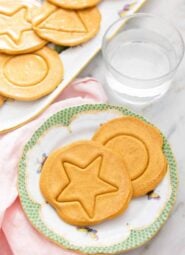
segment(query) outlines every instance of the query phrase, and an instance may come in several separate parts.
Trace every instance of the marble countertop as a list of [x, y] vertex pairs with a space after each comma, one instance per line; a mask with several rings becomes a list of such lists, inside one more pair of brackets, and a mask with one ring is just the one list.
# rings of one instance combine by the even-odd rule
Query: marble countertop
[[[177, 160], [179, 172], [179, 187], [176, 205], [168, 221], [155, 238], [144, 246], [131, 252], [125, 253], [128, 255], [184, 255], [185, 253], [185, 144], [185, 68], [185, 58], [184, 58], [176, 74], [171, 90], [161, 99], [151, 105], [146, 106], [142, 108], [137, 108], [133, 106], [129, 106], [129, 108], [141, 114], [160, 128], [167, 137], [171, 145]], [[185, 0], [148, 0], [140, 11], [141, 12], [152, 13], [160, 16], [174, 23], [181, 32], [185, 41]], [[94, 76], [103, 83], [106, 90], [107, 90], [106, 83], [104, 77], [102, 57], [100, 52], [96, 57], [81, 74], [80, 77], [89, 76]], [[109, 103], [122, 104], [115, 99], [109, 96]]]

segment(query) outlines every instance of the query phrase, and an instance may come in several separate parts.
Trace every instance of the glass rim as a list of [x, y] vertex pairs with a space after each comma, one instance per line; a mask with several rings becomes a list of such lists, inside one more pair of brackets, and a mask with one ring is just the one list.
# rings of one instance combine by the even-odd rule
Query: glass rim
[[[185, 48], [185, 44], [182, 36], [180, 32], [176, 27], [176, 26], [162, 18], [156, 15], [145, 13], [137, 13], [129, 15], [128, 15], [124, 17], [121, 17], [111, 24], [105, 32], [102, 41], [102, 55], [104, 60], [106, 64], [110, 67], [117, 73], [121, 76], [127, 79], [132, 80], [143, 82], [158, 80], [162, 79], [169, 75], [171, 73], [175, 72], [180, 64], [184, 56]], [[176, 32], [178, 37], [179, 37], [181, 44], [181, 53], [179, 58], [176, 64], [173, 68], [163, 75], [157, 76], [155, 78], [151, 78], [143, 79], [132, 77], [124, 74], [117, 70], [108, 60], [106, 56], [105, 48], [106, 41], [106, 37], [109, 32], [118, 22], [126, 20], [131, 18], [135, 18], [136, 17], [147, 17], [160, 20], [162, 21], [162, 23], [170, 27]], [[117, 33], [116, 31], [115, 36]]]

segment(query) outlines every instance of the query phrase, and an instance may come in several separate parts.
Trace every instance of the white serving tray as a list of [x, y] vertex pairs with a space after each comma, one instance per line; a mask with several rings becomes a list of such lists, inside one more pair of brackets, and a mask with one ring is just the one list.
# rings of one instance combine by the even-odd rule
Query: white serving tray
[[7, 101], [0, 109], [0, 133], [4, 133], [14, 129], [24, 124], [33, 119], [46, 109], [62, 91], [80, 72], [92, 59], [98, 52], [101, 48], [102, 38], [105, 32], [110, 25], [112, 23], [120, 17], [120, 12], [124, 15], [128, 14], [132, 14], [138, 10], [142, 6], [146, 0], [105, 0], [99, 5], [99, 9], [102, 15], [101, 29], [96, 37], [87, 43], [77, 47], [70, 48], [62, 52], [60, 56], [63, 62], [65, 71], [64, 78], [63, 82], [49, 95], [39, 100], [33, 102], [29, 102]]

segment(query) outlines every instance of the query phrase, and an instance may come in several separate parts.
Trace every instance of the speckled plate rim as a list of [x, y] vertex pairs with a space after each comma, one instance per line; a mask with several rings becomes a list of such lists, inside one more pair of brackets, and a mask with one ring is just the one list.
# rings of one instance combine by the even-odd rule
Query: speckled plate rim
[[144, 121], [150, 123], [142, 117], [132, 112], [126, 108], [119, 106], [115, 106], [104, 104], [88, 104], [79, 106], [67, 108], [58, 112], [47, 119], [37, 130], [26, 144], [24, 147], [22, 155], [18, 165], [18, 191], [20, 196], [20, 200], [24, 211], [29, 220], [34, 227], [42, 234], [47, 238], [66, 249], [73, 250], [80, 253], [91, 254], [115, 254], [134, 249], [142, 245], [154, 237], [167, 220], [175, 202], [178, 184], [178, 176], [177, 171], [176, 162], [169, 144], [166, 138], [163, 136], [164, 141], [163, 148], [164, 153], [168, 161], [170, 174], [171, 194], [164, 208], [154, 222], [145, 228], [137, 230], [131, 230], [129, 237], [125, 240], [114, 245], [109, 246], [109, 245], [101, 247], [83, 247], [72, 244], [61, 236], [53, 232], [44, 224], [39, 215], [40, 206], [36, 203], [31, 200], [28, 194], [26, 187], [26, 163], [27, 153], [30, 151], [40, 138], [47, 130], [56, 125], [62, 125], [67, 127], [70, 123], [72, 118], [76, 115], [80, 113], [95, 111], [109, 111], [116, 110], [125, 116], [133, 116]]

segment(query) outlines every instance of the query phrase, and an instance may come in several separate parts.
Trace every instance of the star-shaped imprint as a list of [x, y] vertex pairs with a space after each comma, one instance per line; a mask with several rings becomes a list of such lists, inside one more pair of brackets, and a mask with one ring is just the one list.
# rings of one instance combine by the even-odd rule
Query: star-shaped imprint
[[32, 29], [32, 25], [27, 19], [27, 13], [28, 11], [26, 7], [22, 7], [10, 14], [8, 12], [8, 14], [0, 12], [0, 35], [7, 35], [13, 42], [18, 43], [21, 39], [23, 33]]
[[57, 201], [62, 203], [69, 202], [79, 202], [82, 207], [90, 219], [94, 217], [97, 197], [105, 195], [109, 193], [116, 192], [118, 188], [100, 176], [101, 174], [101, 169], [103, 158], [102, 156], [98, 156], [92, 161], [83, 168], [79, 166], [70, 163], [64, 162], [63, 165], [65, 171], [68, 178], [69, 182], [65, 188], [61, 192], [57, 197]]

